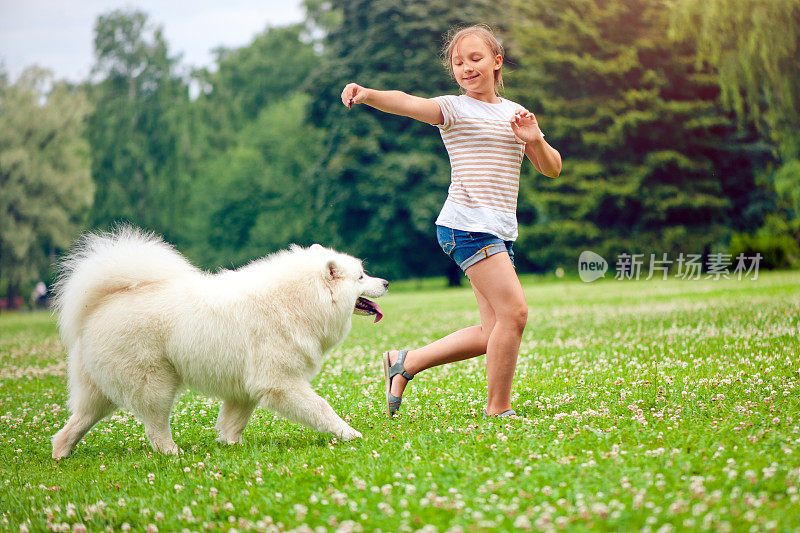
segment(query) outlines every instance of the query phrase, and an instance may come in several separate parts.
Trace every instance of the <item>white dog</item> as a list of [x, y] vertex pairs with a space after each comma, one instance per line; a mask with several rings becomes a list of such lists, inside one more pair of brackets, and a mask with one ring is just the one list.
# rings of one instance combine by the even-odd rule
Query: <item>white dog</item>
[[362, 436], [335, 413], [327, 401], [315, 393], [308, 382], [319, 372], [322, 355], [343, 341], [349, 331], [353, 312], [382, 317], [379, 307], [364, 297], [380, 297], [387, 292], [388, 281], [365, 275], [360, 260], [314, 244], [309, 248], [292, 247], [235, 270], [211, 274], [199, 270], [161, 239], [128, 227], [107, 235], [86, 234], [73, 253], [62, 262], [55, 304], [61, 336], [68, 350], [68, 372], [71, 418], [52, 440], [54, 459], [67, 457], [83, 436], [100, 420], [120, 406], [133, 412], [144, 424], [146, 435], [155, 450], [170, 454], [179, 453], [168, 424], [171, 408], [180, 389], [186, 386], [223, 400], [216, 425], [221, 442], [237, 443], [257, 404], [310, 427], [348, 440]]

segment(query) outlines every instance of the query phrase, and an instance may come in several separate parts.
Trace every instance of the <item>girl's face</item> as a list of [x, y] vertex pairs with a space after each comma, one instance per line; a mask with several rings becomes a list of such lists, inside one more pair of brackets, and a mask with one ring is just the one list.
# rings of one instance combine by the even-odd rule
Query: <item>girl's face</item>
[[470, 96], [483, 95], [495, 96], [495, 72], [501, 68], [503, 60], [501, 55], [493, 56], [491, 51], [485, 42], [475, 35], [468, 35], [459, 41], [452, 53], [451, 60], [452, 71], [457, 82]]

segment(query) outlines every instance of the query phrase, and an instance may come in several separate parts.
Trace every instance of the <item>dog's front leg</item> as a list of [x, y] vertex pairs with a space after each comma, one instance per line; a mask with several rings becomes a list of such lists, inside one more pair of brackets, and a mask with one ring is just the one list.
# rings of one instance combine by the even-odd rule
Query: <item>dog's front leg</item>
[[242, 442], [241, 436], [248, 422], [255, 407], [255, 402], [245, 402], [229, 400], [224, 400], [221, 406], [216, 424], [216, 428], [218, 433], [218, 441], [229, 444], [240, 443]]
[[363, 435], [346, 423], [332, 408], [325, 399], [320, 396], [311, 388], [310, 384], [304, 381], [295, 381], [284, 386], [279, 389], [271, 389], [263, 395], [261, 402], [264, 407], [275, 411], [287, 418], [312, 428], [320, 432], [331, 433], [345, 440], [359, 438]]

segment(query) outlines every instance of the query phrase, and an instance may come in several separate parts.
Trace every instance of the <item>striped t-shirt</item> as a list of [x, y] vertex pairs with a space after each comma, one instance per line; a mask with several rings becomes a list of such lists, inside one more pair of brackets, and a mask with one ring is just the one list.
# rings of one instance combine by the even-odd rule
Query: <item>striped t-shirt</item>
[[493, 104], [480, 101], [466, 95], [447, 95], [434, 98], [440, 107], [444, 120], [443, 124], [437, 125], [449, 156], [451, 167], [451, 180], [446, 201], [435, 224], [465, 231], [479, 231], [493, 234], [504, 240], [515, 240], [517, 236], [517, 225], [516, 214], [520, 169], [524, 154], [525, 143], [515, 136], [509, 122], [517, 110], [525, 110], [521, 105], [502, 98], [500, 103]]

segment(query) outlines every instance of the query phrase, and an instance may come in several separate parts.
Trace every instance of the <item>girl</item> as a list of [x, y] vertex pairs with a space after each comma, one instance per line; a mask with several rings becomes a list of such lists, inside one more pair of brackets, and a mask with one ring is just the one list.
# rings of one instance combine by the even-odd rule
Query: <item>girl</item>
[[385, 112], [406, 116], [437, 126], [447, 149], [451, 165], [451, 181], [447, 199], [436, 222], [438, 240], [444, 252], [460, 265], [471, 283], [480, 312], [481, 324], [457, 331], [426, 346], [411, 350], [391, 350], [382, 356], [387, 392], [387, 411], [390, 417], [399, 409], [406, 384], [421, 370], [486, 354], [488, 394], [484, 416], [516, 416], [511, 407], [511, 387], [528, 310], [524, 294], [513, 265], [512, 245], [517, 236], [516, 205], [521, 162], [526, 154], [538, 171], [549, 177], [557, 177], [561, 169], [561, 155], [545, 141], [535, 116], [522, 106], [498, 96], [498, 87], [502, 87], [503, 48], [487, 26], [472, 26], [456, 32], [446, 46], [445, 57], [450, 72], [464, 93], [459, 96], [450, 95], [427, 99], [396, 91], [380, 91], [349, 83], [342, 92], [342, 101], [349, 109], [354, 104], [365, 104]]

